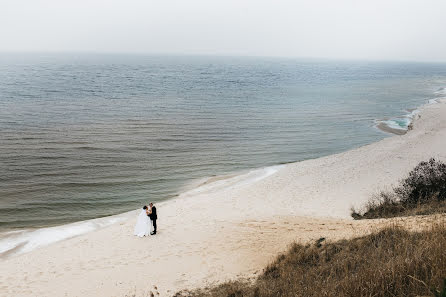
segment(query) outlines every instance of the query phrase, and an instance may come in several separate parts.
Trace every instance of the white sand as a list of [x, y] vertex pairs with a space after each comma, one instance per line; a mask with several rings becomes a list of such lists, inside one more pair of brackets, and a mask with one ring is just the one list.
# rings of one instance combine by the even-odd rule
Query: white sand
[[[158, 205], [159, 219], [159, 234], [146, 238], [137, 238], [132, 235], [134, 219], [43, 247], [25, 254], [13, 256], [5, 260], [0, 260], [0, 296], [140, 296], [145, 296], [151, 290], [165, 296], [181, 289], [200, 286], [237, 277], [255, 275], [280, 252], [285, 250], [293, 240], [303, 242], [321, 237], [336, 239], [363, 234], [380, 221], [354, 221], [349, 218], [350, 206], [361, 205], [374, 193], [392, 185], [402, 178], [418, 163], [433, 157], [446, 161], [446, 104], [441, 102], [423, 107], [412, 131], [404, 135], [390, 137], [376, 143], [343, 153], [313, 160], [295, 163], [281, 167], [274, 174], [274, 169], [267, 169], [244, 178], [236, 177], [230, 180], [238, 186], [222, 187], [229, 180], [215, 180], [223, 185], [213, 191], [206, 191], [207, 183], [202, 189]], [[420, 218], [410, 218], [414, 222]], [[155, 284], [159, 290], [152, 289]]]

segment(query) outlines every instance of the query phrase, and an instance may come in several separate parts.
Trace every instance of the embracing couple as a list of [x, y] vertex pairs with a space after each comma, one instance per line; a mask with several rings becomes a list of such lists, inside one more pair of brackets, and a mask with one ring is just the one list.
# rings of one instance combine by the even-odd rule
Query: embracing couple
[[[156, 207], [152, 204], [154, 203], [149, 203], [149, 207], [145, 206], [143, 208], [137, 219], [137, 220], [134, 231], [134, 235], [141, 237], [146, 236], [148, 236], [150, 231], [150, 233], [150, 235], [155, 235], [157, 230], [157, 226], [156, 222], [157, 218], [157, 212]], [[152, 225], [153, 226], [153, 230], [151, 233], [150, 230]]]

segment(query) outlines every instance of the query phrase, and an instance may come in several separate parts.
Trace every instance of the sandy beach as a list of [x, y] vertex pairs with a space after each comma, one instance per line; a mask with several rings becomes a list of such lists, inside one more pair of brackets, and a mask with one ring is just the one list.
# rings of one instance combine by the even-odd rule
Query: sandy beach
[[352, 221], [349, 208], [361, 206], [372, 194], [390, 187], [403, 177], [419, 162], [434, 157], [446, 162], [446, 103], [442, 100], [437, 104], [424, 105], [414, 120], [413, 129], [403, 135], [396, 135], [366, 146], [342, 153], [321, 158], [258, 170], [241, 176], [230, 176], [225, 179], [217, 178], [172, 200], [157, 205], [159, 234], [145, 238], [138, 238], [132, 235], [137, 212], [128, 215], [132, 218], [101, 229], [39, 248], [27, 253], [6, 257], [0, 260], [0, 296], [142, 296], [146, 296], [151, 290], [155, 295], [168, 296], [179, 290], [208, 285], [240, 276], [251, 277], [262, 270], [277, 254], [285, 250], [293, 241], [306, 242], [322, 237], [332, 240], [360, 235], [386, 224], [398, 222], [413, 228], [422, 228], [433, 217], [415, 217], [388, 221], [382, 220]]

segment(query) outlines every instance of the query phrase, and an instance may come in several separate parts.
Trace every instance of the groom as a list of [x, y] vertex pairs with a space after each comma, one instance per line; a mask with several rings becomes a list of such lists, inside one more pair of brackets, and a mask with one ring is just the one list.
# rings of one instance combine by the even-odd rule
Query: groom
[[157, 226], [156, 222], [157, 218], [157, 213], [156, 208], [153, 204], [153, 203], [148, 204], [150, 205], [151, 211], [148, 216], [151, 220], [153, 225], [154, 231], [150, 233], [151, 235], [155, 235], [157, 230]]

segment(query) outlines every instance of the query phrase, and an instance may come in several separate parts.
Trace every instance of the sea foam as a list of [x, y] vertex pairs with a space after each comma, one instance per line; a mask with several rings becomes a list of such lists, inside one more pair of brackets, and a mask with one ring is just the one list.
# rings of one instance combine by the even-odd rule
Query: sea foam
[[254, 183], [274, 174], [286, 165], [277, 165], [258, 169], [252, 170], [248, 172], [235, 175], [223, 176], [215, 178], [216, 177], [210, 178], [203, 182], [193, 189], [186, 191], [179, 195], [180, 198], [185, 197], [199, 195], [208, 193], [212, 193], [236, 187], [242, 187]]
[[35, 230], [29, 230], [13, 231], [2, 234], [0, 238], [0, 256], [7, 256], [29, 252], [37, 248], [87, 233], [123, 221], [129, 217], [131, 213], [125, 213], [119, 215], [95, 219], [58, 226], [52, 227], [42, 228]]
[[[0, 257], [7, 257], [13, 255], [26, 253], [38, 248], [44, 246], [84, 234], [124, 221], [135, 215], [135, 211], [130, 211], [123, 214], [73, 223], [59, 226], [43, 228], [35, 230], [28, 230], [14, 231], [3, 233], [0, 239]], [[242, 187], [254, 183], [274, 174], [286, 165], [277, 165], [253, 170], [241, 174], [208, 178], [206, 182], [202, 183], [193, 189], [187, 191], [179, 195], [179, 198], [192, 196], [230, 189], [236, 187]], [[168, 201], [163, 202], [168, 204]]]
[[[409, 129], [410, 125], [420, 112], [419, 108], [409, 111], [406, 115], [399, 117], [383, 120], [378, 120], [375, 127], [382, 128], [382, 125], [390, 129], [381, 129], [387, 132], [394, 130], [394, 132], [398, 131], [402, 131], [401, 135], [402, 134]], [[438, 98], [429, 99], [426, 104], [430, 105], [431, 104], [437, 104], [442, 97], [436, 97]], [[440, 88], [440, 89], [434, 93], [438, 95], [446, 94], [446, 90], [444, 88]], [[401, 133], [396, 133], [399, 134]]]

